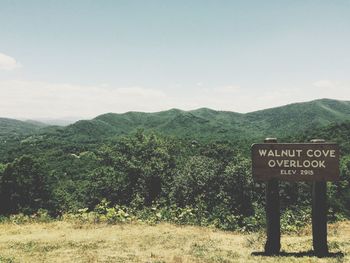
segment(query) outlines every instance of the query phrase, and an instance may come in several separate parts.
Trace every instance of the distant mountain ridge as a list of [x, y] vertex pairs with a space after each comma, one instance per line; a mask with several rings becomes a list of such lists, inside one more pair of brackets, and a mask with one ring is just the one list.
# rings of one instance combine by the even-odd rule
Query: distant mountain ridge
[[244, 114], [226, 111], [217, 111], [205, 108], [189, 111], [184, 111], [176, 109], [154, 113], [134, 112], [129, 112], [121, 114], [109, 113], [98, 116], [91, 120], [79, 121], [67, 127], [67, 131], [71, 133], [82, 133], [88, 135], [99, 137], [127, 134], [138, 129], [150, 130], [164, 134], [182, 137], [186, 137], [223, 139], [246, 138], [284, 137], [300, 133], [316, 127], [321, 128], [333, 123], [340, 123], [346, 121], [350, 121], [350, 101], [341, 101], [326, 99], [312, 101], [301, 103], [295, 103], [283, 106]]
[[124, 135], [142, 129], [147, 132], [152, 131], [166, 135], [188, 138], [209, 139], [219, 139], [242, 140], [254, 138], [275, 137], [282, 138], [305, 132], [311, 129], [321, 128], [331, 124], [350, 121], [350, 101], [343, 101], [327, 99], [322, 99], [300, 103], [295, 103], [284, 106], [262, 110], [244, 114], [226, 111], [217, 111], [206, 108], [188, 111], [173, 109], [154, 113], [134, 112], [129, 112], [121, 114], [109, 113], [98, 116], [91, 120], [81, 120], [65, 127], [43, 127], [37, 124], [7, 119], [0, 119], [0, 133], [13, 132], [20, 134], [26, 134], [56, 130], [63, 136], [77, 141], [94, 140], [102, 140], [109, 137]]
[[47, 126], [44, 124], [39, 122], [33, 121], [22, 121], [13, 119], [5, 118], [0, 118], [0, 137], [6, 135], [10, 135], [14, 136], [18, 135], [18, 136], [30, 134], [37, 131], [41, 128]]

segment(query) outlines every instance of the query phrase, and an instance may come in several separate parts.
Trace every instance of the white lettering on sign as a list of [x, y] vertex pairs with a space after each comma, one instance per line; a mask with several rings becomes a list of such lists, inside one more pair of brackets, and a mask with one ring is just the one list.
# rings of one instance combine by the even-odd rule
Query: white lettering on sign
[[[293, 150], [288, 149], [284, 150], [275, 150], [259, 149], [259, 155], [262, 157], [301, 157], [303, 153], [303, 150], [297, 150], [299, 149]], [[311, 149], [306, 151], [306, 156], [310, 157], [311, 158], [315, 157], [317, 158], [324, 157], [328, 157], [335, 158], [336, 156], [335, 150], [313, 150]]]
[[311, 158], [315, 157], [317, 158], [324, 157], [328, 157], [335, 158], [335, 150], [307, 150], [307, 156]]
[[272, 150], [260, 149], [259, 152], [260, 156], [263, 157], [267, 156], [268, 157], [301, 157], [302, 150], [291, 150], [287, 149], [283, 150]]
[[272, 159], [268, 161], [268, 166], [271, 168], [279, 167], [292, 168], [304, 168], [302, 167], [308, 168], [312, 167], [313, 168], [326, 168], [324, 160], [306, 160], [302, 161], [298, 160], [276, 160]]
[[[265, 149], [259, 149], [259, 153], [260, 157], [268, 157], [268, 167], [273, 168], [326, 168], [325, 160], [318, 160], [321, 158], [336, 158], [336, 154], [335, 150], [330, 149], [324, 150], [316, 149], [301, 150], [303, 149], [281, 149], [277, 150], [269, 149], [271, 150]], [[296, 160], [304, 156], [306, 160]], [[278, 158], [283, 158], [289, 158], [291, 159], [275, 159]], [[288, 174], [295, 174], [289, 171]], [[282, 174], [286, 174], [285, 170]]]
[[297, 180], [316, 181], [334, 181], [339, 180], [339, 146], [332, 143], [291, 143], [266, 143], [262, 144], [254, 144], [252, 147], [252, 165], [254, 178], [258, 180], [268, 180], [271, 178], [278, 178], [282, 180], [299, 181]]

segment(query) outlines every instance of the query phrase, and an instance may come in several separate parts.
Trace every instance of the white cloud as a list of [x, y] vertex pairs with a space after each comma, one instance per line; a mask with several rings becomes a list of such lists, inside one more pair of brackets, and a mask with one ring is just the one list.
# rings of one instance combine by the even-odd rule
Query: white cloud
[[242, 88], [240, 86], [234, 85], [226, 85], [228, 86], [218, 87], [212, 90], [215, 92], [220, 93], [235, 94], [239, 94], [237, 93], [242, 92]]
[[14, 70], [14, 69], [22, 67], [20, 63], [18, 62], [13, 58], [9, 56], [2, 53], [0, 53], [0, 70]]
[[350, 82], [318, 81], [304, 87], [293, 87], [261, 89], [249, 89], [233, 85], [229, 85], [213, 88], [195, 87], [181, 92], [174, 89], [168, 92], [157, 89], [152, 89], [141, 87], [113, 87], [105, 84], [93, 86], [62, 83], [55, 83], [24, 81], [16, 81], [0, 81], [0, 92], [1, 96], [0, 111], [0, 117], [23, 118], [30, 118], [34, 119], [72, 117], [91, 118], [104, 113], [111, 112], [142, 111], [151, 112], [177, 108], [188, 110], [204, 107], [220, 110], [224, 110], [240, 112], [248, 112], [292, 103], [312, 100], [322, 98], [330, 98], [344, 100], [350, 100]]
[[42, 82], [20, 81], [0, 81], [0, 92], [1, 96], [0, 115], [5, 116], [19, 118], [57, 118], [71, 116], [76, 116], [88, 118], [107, 112], [123, 112], [132, 110], [147, 111], [155, 111], [166, 106], [164, 103], [165, 94], [160, 91], [140, 87], [114, 88], [105, 85], [97, 86], [87, 86], [71, 84], [57, 84]]
[[348, 81], [340, 81], [324, 80], [320, 80], [313, 83], [313, 87], [311, 89], [314, 93], [314, 95], [318, 95], [319, 97], [326, 98], [333, 98], [341, 100], [350, 100], [350, 82]]
[[231, 85], [220, 87], [213, 89], [197, 90], [191, 98], [185, 97], [181, 101], [185, 108], [207, 107], [219, 110], [224, 110], [240, 112], [249, 112], [288, 104], [292, 103], [309, 101], [317, 99], [326, 98], [342, 100], [350, 100], [350, 82], [342, 81], [319, 80], [307, 85], [278, 87], [262, 88], [260, 89], [256, 87], [253, 89], [245, 88], [235, 85]]
[[333, 82], [329, 80], [319, 80], [313, 83], [314, 88], [315, 87], [320, 88], [331, 88], [337, 85], [336, 84], [336, 83]]

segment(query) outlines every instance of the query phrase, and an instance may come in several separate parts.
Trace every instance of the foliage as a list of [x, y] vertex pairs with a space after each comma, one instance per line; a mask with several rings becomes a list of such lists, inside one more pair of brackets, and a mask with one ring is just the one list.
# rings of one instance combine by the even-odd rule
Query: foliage
[[48, 211], [44, 209], [39, 209], [37, 212], [30, 215], [22, 214], [24, 213], [19, 213], [7, 216], [1, 216], [0, 218], [0, 222], [3, 223], [21, 224], [34, 223], [46, 223], [54, 221], [55, 219], [49, 215]]
[[[67, 127], [44, 127], [39, 124], [0, 120], [0, 199], [0, 214], [7, 216], [17, 214], [20, 218], [32, 215], [44, 208], [50, 217], [70, 217], [76, 220], [116, 223], [138, 220], [153, 223], [162, 221], [184, 224], [211, 226], [229, 230], [255, 231], [264, 226], [265, 185], [252, 181], [249, 151], [250, 143], [269, 135], [282, 136], [281, 141], [305, 141], [318, 137], [333, 139], [340, 144], [342, 153], [341, 168], [341, 181], [328, 185], [330, 220], [334, 221], [350, 217], [350, 122], [328, 124], [335, 120], [342, 121], [349, 119], [350, 104], [327, 100], [320, 100], [304, 104], [293, 104], [282, 108], [272, 109], [246, 114], [241, 114], [203, 109], [187, 112], [176, 110], [154, 113], [104, 114], [91, 121], [81, 121]], [[280, 182], [282, 226], [285, 231], [293, 231], [308, 222], [312, 186], [308, 183], [292, 183]], [[312, 126], [312, 130], [304, 133], [297, 133], [306, 130]], [[272, 129], [276, 133], [268, 134]]]
[[23, 156], [6, 166], [2, 173], [0, 184], [1, 194], [1, 200], [0, 209], [1, 213], [19, 213], [17, 212], [31, 213], [41, 208], [49, 208], [49, 203], [51, 199], [50, 194], [50, 183], [41, 164], [33, 159], [29, 156]]
[[282, 213], [281, 218], [281, 230], [285, 232], [296, 232], [304, 227], [308, 225], [311, 225], [311, 209], [308, 205], [308, 207], [298, 207], [298, 209], [295, 207], [291, 207], [287, 209]]

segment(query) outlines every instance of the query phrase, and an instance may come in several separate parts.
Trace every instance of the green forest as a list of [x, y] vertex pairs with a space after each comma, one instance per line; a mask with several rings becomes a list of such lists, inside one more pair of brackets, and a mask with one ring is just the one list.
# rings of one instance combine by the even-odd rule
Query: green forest
[[[213, 110], [204, 108], [192, 111], [171, 110], [155, 113], [130, 112], [123, 114], [108, 113], [89, 120], [82, 120], [64, 127], [47, 125], [33, 121], [22, 121], [0, 118], [0, 214], [3, 219], [15, 214], [32, 215], [45, 215], [55, 218], [74, 216], [116, 222], [135, 219], [153, 222], [166, 221], [182, 224], [212, 226], [227, 230], [255, 231], [265, 226], [265, 184], [252, 181], [250, 147], [252, 143], [262, 142], [267, 137], [277, 137], [279, 142], [308, 142], [312, 139], [319, 138], [338, 143], [341, 149], [341, 181], [328, 184], [329, 220], [334, 221], [350, 217], [350, 102], [323, 99], [244, 114]], [[294, 183], [280, 182], [282, 228], [287, 231], [297, 228], [310, 222], [311, 184], [303, 182]]]

